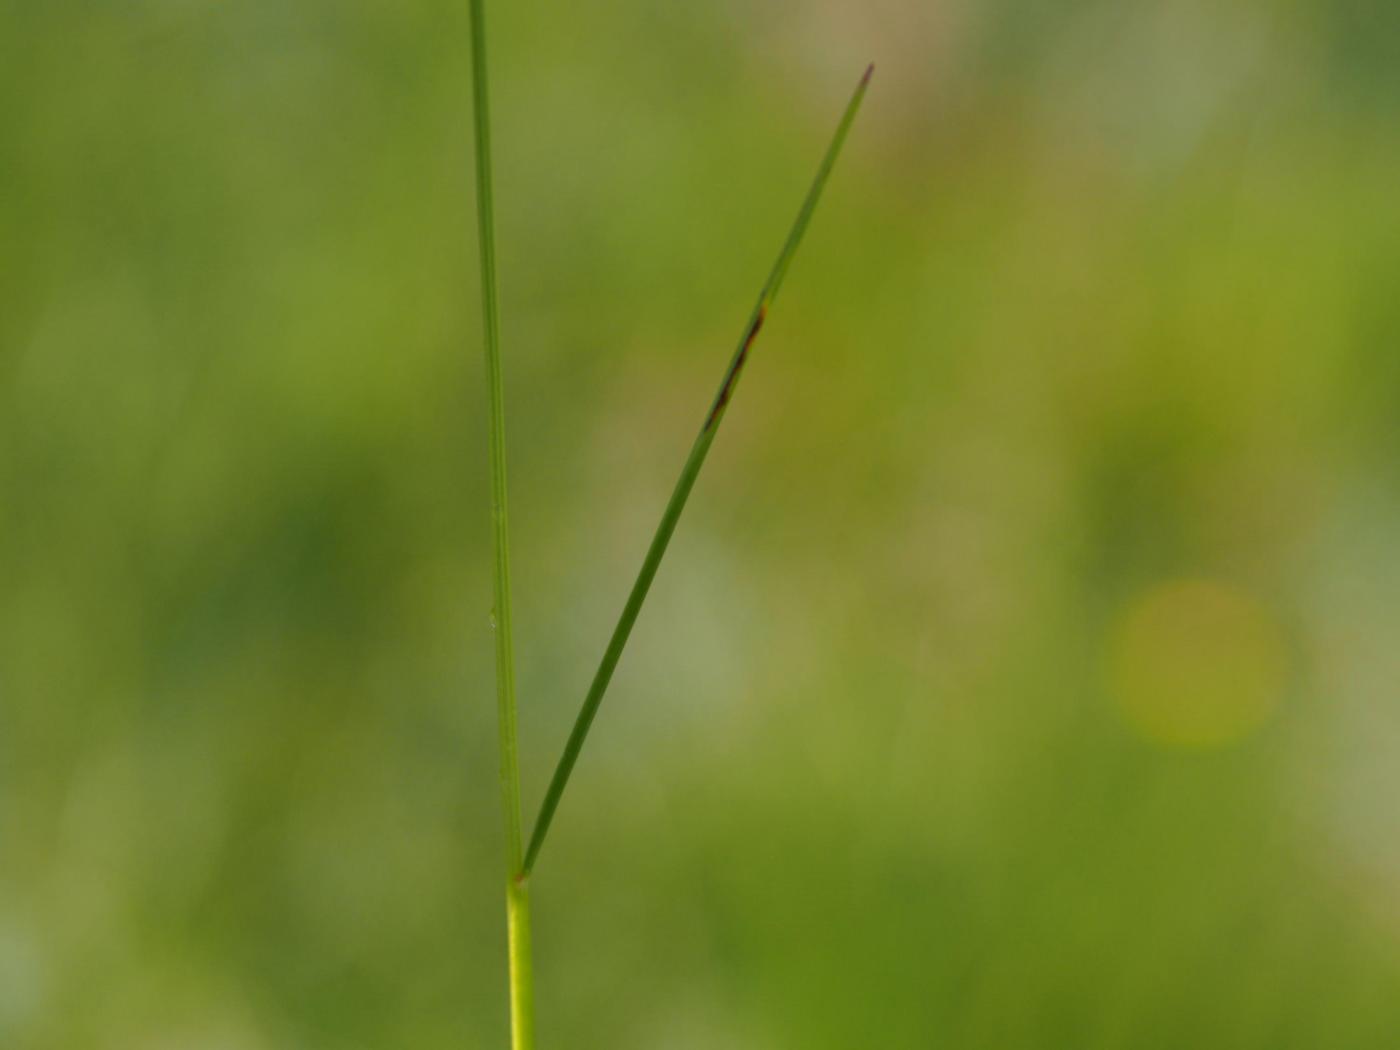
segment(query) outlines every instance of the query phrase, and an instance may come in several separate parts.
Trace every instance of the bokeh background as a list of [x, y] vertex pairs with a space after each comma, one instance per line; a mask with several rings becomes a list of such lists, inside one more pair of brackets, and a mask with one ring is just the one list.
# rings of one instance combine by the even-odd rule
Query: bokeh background
[[[1400, 1040], [1400, 12], [1392, 0], [1077, 0], [909, 0], [547, 3], [495, 2], [491, 17], [525, 805], [533, 810], [684, 454], [846, 96], [869, 59], [879, 66], [865, 110], [732, 407], [565, 800], [534, 882], [540, 1045], [630, 1048], [1390, 1048]], [[486, 448], [472, 191], [466, 3], [457, 0], [11, 2], [0, 13], [0, 1044], [9, 1050], [360, 1050], [501, 1047], [505, 1041], [504, 933], [491, 654]]]

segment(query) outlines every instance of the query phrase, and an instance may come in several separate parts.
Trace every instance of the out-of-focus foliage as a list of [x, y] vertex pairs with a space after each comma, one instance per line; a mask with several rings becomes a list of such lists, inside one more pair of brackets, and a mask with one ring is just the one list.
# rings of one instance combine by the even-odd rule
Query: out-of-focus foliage
[[[541, 1045], [639, 1048], [1390, 1048], [1400, 1031], [1400, 8], [1386, 0], [1107, 3], [988, 0], [549, 4], [501, 1], [491, 8], [526, 806], [537, 798], [672, 480], [840, 104], [867, 59], [879, 63], [871, 96], [634, 636], [534, 880]], [[503, 920], [488, 611], [486, 440], [474, 268], [464, 2], [54, 0], [0, 5], [0, 1045], [10, 1050], [242, 1050], [495, 1047], [504, 1040]]]

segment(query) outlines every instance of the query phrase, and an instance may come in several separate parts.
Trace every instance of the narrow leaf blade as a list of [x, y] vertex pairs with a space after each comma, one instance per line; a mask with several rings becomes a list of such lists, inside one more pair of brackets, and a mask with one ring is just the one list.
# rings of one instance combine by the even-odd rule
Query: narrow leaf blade
[[752, 347], [796, 253], [867, 90], [874, 67], [868, 66], [847, 106], [778, 257], [768, 277], [670, 497], [636, 579], [582, 705], [543, 800], [524, 857], [521, 876], [531, 873], [564, 791], [616, 667], [734, 391]]

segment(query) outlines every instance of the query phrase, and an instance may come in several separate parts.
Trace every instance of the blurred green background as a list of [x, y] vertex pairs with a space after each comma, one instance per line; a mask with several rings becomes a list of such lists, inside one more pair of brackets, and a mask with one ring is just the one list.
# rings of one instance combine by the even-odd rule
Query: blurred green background
[[[746, 375], [579, 767], [534, 880], [540, 1045], [588, 1048], [1387, 1048], [1400, 1042], [1400, 12], [1392, 0], [912, 1], [498, 3], [491, 18], [525, 805], [532, 812], [683, 457], [845, 98], [868, 59], [879, 66], [863, 115]], [[9, 2], [0, 3], [0, 1045], [9, 1050], [427, 1050], [505, 1045], [504, 932], [491, 656], [486, 447], [472, 193], [466, 2], [459, 0]]]

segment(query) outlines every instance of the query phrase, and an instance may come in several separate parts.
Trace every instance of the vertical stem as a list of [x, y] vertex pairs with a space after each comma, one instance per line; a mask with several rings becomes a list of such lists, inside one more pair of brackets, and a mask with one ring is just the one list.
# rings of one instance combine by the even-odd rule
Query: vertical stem
[[482, 309], [490, 414], [491, 499], [494, 559], [494, 624], [500, 755], [500, 788], [506, 839], [506, 890], [511, 1030], [513, 1050], [533, 1050], [533, 999], [528, 884], [519, 874], [522, 863], [522, 825], [520, 809], [516, 709], [513, 666], [503, 388], [500, 360], [490, 139], [490, 124], [483, 0], [470, 0], [477, 193]]

